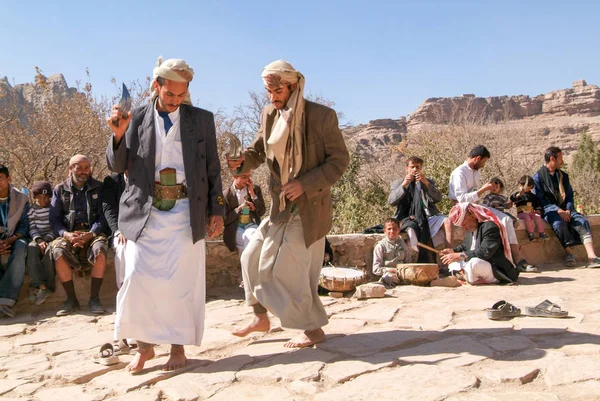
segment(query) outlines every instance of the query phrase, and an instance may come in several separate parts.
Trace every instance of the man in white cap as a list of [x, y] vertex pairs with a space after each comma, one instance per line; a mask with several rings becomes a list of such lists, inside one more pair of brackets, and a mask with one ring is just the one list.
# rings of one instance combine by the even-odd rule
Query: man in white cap
[[340, 129], [335, 111], [327, 107], [305, 100], [303, 94], [305, 77], [285, 61], [279, 60], [264, 67], [262, 76], [271, 104], [264, 109], [262, 115], [262, 126], [251, 146], [245, 151], [241, 160], [228, 160], [229, 166], [239, 174], [254, 169], [266, 160], [271, 172], [271, 187], [272, 204], [270, 216], [262, 221], [242, 256], [243, 279], [247, 304], [253, 307], [255, 315], [252, 323], [232, 334], [243, 337], [252, 332], [267, 332], [270, 328], [267, 310], [279, 318], [283, 327], [304, 331], [286, 343], [285, 347], [307, 347], [326, 339], [322, 327], [329, 322], [317, 292], [325, 245], [325, 236], [331, 228], [332, 220], [331, 186], [341, 178], [349, 163], [349, 155]]
[[125, 253], [126, 267], [124, 281], [117, 297], [117, 314], [115, 326], [115, 339], [136, 338], [140, 351], [126, 369], [132, 372], [142, 371], [145, 361], [154, 357], [154, 344], [171, 344], [170, 357], [162, 369], [173, 370], [184, 365], [186, 360], [183, 346], [187, 344], [200, 345], [204, 328], [205, 284], [205, 236], [212, 238], [220, 234], [223, 226], [224, 204], [213, 114], [191, 105], [188, 87], [193, 77], [193, 69], [182, 59], [163, 60], [159, 58], [153, 73], [151, 102], [135, 109], [125, 116], [116, 104], [108, 121], [112, 132], [107, 149], [108, 168], [118, 173], [128, 170], [128, 184], [121, 198], [118, 222], [119, 229], [127, 241]]
[[91, 161], [86, 155], [77, 154], [69, 160], [69, 177], [54, 188], [49, 214], [51, 227], [57, 237], [52, 243], [52, 256], [55, 262], [56, 274], [59, 278], [65, 291], [67, 298], [62, 307], [56, 312], [57, 316], [65, 316], [79, 309], [80, 305], [75, 292], [72, 269], [86, 273], [91, 270], [91, 285], [89, 305], [89, 312], [96, 314], [104, 314], [105, 310], [100, 302], [99, 293], [105, 273], [108, 243], [104, 232], [106, 224], [102, 210], [102, 203], [101, 199], [102, 183], [91, 176]]

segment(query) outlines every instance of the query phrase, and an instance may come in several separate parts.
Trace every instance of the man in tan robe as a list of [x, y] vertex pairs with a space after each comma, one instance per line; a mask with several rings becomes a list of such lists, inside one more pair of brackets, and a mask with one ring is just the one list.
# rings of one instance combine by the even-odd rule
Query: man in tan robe
[[349, 163], [349, 155], [341, 133], [335, 111], [327, 107], [303, 99], [304, 77], [287, 62], [279, 60], [264, 67], [262, 76], [271, 104], [264, 109], [262, 115], [262, 126], [251, 146], [245, 151], [241, 160], [228, 160], [229, 167], [239, 173], [255, 169], [266, 160], [271, 172], [271, 194], [273, 202], [269, 218], [264, 219], [241, 257], [247, 304], [254, 308], [255, 317], [249, 325], [232, 333], [238, 336], [245, 336], [252, 332], [269, 331], [268, 310], [280, 319], [283, 327], [304, 330], [301, 334], [286, 343], [285, 347], [306, 347], [326, 339], [322, 327], [329, 322], [317, 292], [326, 236], [331, 227], [332, 219], [331, 186], [340, 179]]

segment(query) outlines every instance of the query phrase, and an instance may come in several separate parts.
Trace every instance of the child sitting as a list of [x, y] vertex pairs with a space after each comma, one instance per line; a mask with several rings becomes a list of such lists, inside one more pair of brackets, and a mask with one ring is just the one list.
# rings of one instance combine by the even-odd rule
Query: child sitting
[[55, 277], [51, 253], [51, 248], [50, 243], [55, 239], [55, 235], [51, 229], [49, 216], [50, 204], [52, 193], [52, 188], [50, 182], [40, 181], [34, 183], [32, 187], [32, 192], [35, 202], [28, 212], [31, 241], [28, 246], [27, 255], [27, 260], [28, 272], [30, 279], [30, 287], [33, 288], [29, 296], [29, 300], [37, 305], [39, 305], [45, 301], [50, 291], [54, 291], [55, 283]]
[[504, 189], [504, 185], [501, 179], [497, 177], [493, 177], [490, 181], [492, 188], [489, 193], [483, 198], [482, 203], [485, 206], [496, 209], [507, 215], [512, 219], [515, 226], [518, 222], [517, 218], [506, 212], [505, 209], [510, 209], [512, 205], [502, 193]]
[[384, 232], [386, 237], [377, 243], [373, 252], [373, 274], [381, 277], [381, 281], [385, 283], [393, 286], [399, 283], [396, 266], [400, 263], [409, 263], [413, 260], [413, 256], [409, 248], [400, 236], [400, 223], [395, 218], [387, 218], [384, 223]]
[[540, 240], [548, 239], [544, 231], [544, 221], [541, 216], [543, 212], [537, 196], [531, 192], [534, 186], [534, 182], [532, 176], [524, 175], [519, 180], [519, 191], [511, 195], [510, 199], [517, 208], [518, 217], [524, 220], [530, 241], [535, 240], [535, 226], [537, 228]]

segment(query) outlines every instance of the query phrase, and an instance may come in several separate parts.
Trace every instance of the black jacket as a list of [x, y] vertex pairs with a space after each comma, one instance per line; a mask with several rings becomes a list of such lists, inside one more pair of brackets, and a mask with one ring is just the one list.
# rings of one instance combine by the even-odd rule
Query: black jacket
[[105, 231], [108, 236], [112, 236], [118, 229], [119, 204], [122, 193], [123, 194], [126, 185], [123, 172], [119, 174], [113, 174], [106, 176], [103, 182], [102, 201], [102, 208], [107, 224], [106, 230]]
[[504, 248], [499, 228], [494, 222], [484, 222], [479, 225], [477, 232], [477, 240], [475, 249], [471, 250], [473, 236], [468, 234], [462, 244], [453, 249], [456, 252], [464, 252], [467, 257], [467, 261], [475, 257], [489, 262], [492, 266], [494, 277], [504, 283], [511, 283], [517, 281], [520, 271], [504, 256]]

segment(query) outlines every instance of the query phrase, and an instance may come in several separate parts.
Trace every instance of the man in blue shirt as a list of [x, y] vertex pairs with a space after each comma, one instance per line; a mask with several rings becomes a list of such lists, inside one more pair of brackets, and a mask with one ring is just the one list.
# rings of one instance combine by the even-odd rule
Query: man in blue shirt
[[67, 299], [61, 309], [57, 312], [57, 316], [67, 315], [80, 307], [76, 296], [74, 287], [72, 269], [76, 269], [83, 275], [91, 269], [91, 286], [89, 306], [90, 312], [97, 314], [104, 314], [105, 310], [100, 303], [99, 292], [105, 272], [107, 247], [107, 239], [104, 233], [106, 224], [102, 209], [101, 193], [102, 189], [102, 183], [92, 178], [90, 161], [85, 155], [75, 155], [70, 159], [69, 168], [70, 175], [68, 179], [58, 185], [54, 188], [50, 211], [50, 222], [53, 230], [58, 237], [52, 244], [52, 251], [55, 262], [56, 272], [67, 294]]
[[27, 215], [29, 207], [28, 196], [17, 190], [10, 184], [11, 180], [8, 168], [0, 163], [0, 266], [0, 316], [14, 317], [15, 313], [12, 308], [16, 304], [22, 284], [24, 279], [28, 229], [29, 224]]

